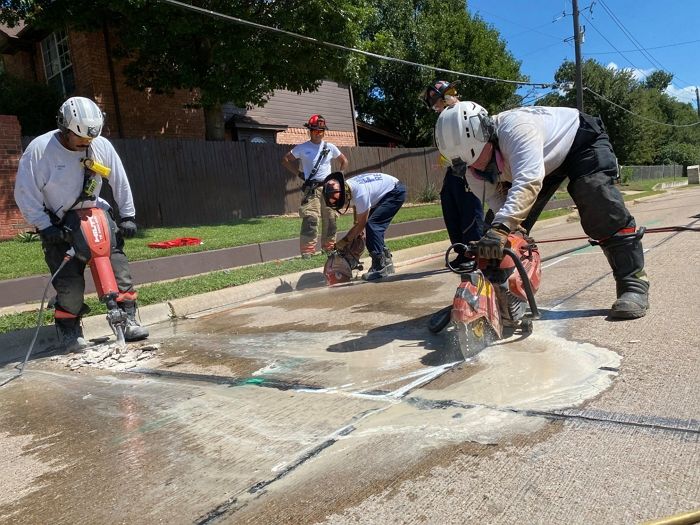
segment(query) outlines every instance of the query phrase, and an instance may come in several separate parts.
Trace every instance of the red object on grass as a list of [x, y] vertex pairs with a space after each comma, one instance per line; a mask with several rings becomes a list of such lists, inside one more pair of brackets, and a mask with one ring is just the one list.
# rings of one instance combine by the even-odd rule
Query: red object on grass
[[167, 249], [177, 247], [192, 245], [197, 245], [202, 244], [202, 240], [199, 238], [184, 237], [171, 240], [151, 243], [148, 243], [148, 247], [152, 248]]

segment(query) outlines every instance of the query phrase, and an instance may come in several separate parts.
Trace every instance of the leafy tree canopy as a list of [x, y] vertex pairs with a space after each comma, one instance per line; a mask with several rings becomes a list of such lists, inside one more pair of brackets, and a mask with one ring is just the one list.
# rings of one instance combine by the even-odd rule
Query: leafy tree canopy
[[[22, 20], [35, 27], [52, 30], [63, 27], [86, 31], [101, 30], [105, 23], [119, 36], [117, 54], [130, 60], [125, 70], [130, 85], [137, 89], [151, 88], [158, 93], [169, 93], [179, 89], [196, 90], [207, 121], [207, 139], [223, 139], [222, 104], [232, 102], [241, 107], [264, 104], [276, 88], [299, 92], [317, 89], [322, 79], [331, 78], [340, 81], [352, 80], [358, 59], [347, 53], [302, 40], [212, 17], [154, 0], [4, 0], [0, 22], [12, 24]], [[241, 19], [305, 35], [320, 40], [356, 47], [364, 19], [371, 13], [365, 0], [288, 0], [284, 2], [261, 0], [196, 0], [193, 5]]]
[[[496, 31], [479, 18], [473, 17], [466, 11], [464, 0], [372, 0], [375, 16], [369, 20], [362, 33], [365, 48], [372, 52], [426, 65], [477, 75], [527, 81], [519, 72], [520, 65], [510, 53]], [[453, 81], [459, 78], [414, 66], [380, 60], [370, 59], [365, 62], [354, 92], [359, 118], [368, 123], [396, 133], [405, 138], [409, 146], [432, 145], [436, 115], [422, 104], [418, 96], [426, 87], [438, 79]], [[474, 100], [494, 111], [517, 105], [520, 101], [515, 95], [516, 85], [459, 77], [461, 98]]]
[[[619, 161], [623, 164], [648, 164], [672, 157], [664, 153], [669, 145], [682, 144], [700, 147], [700, 126], [686, 126], [698, 121], [694, 108], [689, 104], [679, 102], [664, 92], [673, 79], [672, 74], [657, 70], [642, 81], [636, 80], [630, 71], [610, 69], [590, 58], [582, 64], [583, 85], [591, 90], [584, 90], [583, 108], [586, 113], [602, 117]], [[564, 91], [555, 91], [538, 100], [539, 105], [576, 107], [576, 91], [572, 89]], [[565, 60], [555, 75], [555, 80], [560, 83], [573, 83], [575, 76], [575, 64]], [[673, 147], [673, 152], [684, 151], [685, 146]], [[671, 127], [662, 125], [657, 122], [672, 124], [685, 127]], [[680, 159], [684, 155], [678, 154], [673, 157]], [[592, 91], [605, 98], [595, 96]]]

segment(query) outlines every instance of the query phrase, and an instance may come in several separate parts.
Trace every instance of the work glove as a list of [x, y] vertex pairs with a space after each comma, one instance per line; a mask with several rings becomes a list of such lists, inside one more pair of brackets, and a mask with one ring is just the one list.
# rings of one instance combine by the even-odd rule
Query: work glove
[[52, 225], [42, 230], [39, 232], [42, 240], [47, 244], [51, 245], [55, 244], [59, 244], [65, 242], [64, 231], [60, 228], [54, 225]]
[[336, 241], [335, 245], [335, 249], [338, 251], [343, 251], [349, 246], [350, 242], [347, 238], [347, 236]]
[[505, 225], [499, 224], [494, 224], [477, 243], [478, 257], [486, 259], [494, 259], [500, 261], [504, 255], [504, 249], [508, 241], [509, 230]]
[[125, 217], [120, 220], [119, 228], [124, 238], [132, 238], [136, 235], [137, 227], [133, 217]]

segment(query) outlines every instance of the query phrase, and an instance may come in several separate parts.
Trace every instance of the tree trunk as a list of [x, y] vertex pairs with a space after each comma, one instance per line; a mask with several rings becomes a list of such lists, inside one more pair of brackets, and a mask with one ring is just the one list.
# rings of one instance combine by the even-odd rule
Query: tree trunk
[[205, 139], [213, 141], [223, 141], [225, 138], [223, 113], [221, 104], [216, 104], [216, 105], [205, 107], [203, 108], [205, 120]]

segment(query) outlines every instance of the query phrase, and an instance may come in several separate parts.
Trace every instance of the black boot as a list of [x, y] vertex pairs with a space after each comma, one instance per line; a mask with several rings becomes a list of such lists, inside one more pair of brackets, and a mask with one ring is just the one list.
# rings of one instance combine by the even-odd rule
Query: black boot
[[383, 250], [384, 254], [384, 261], [387, 275], [394, 274], [395, 272], [392, 255], [390, 251], [386, 246]]
[[645, 316], [649, 307], [648, 300], [649, 282], [644, 267], [644, 257], [641, 239], [643, 232], [639, 232], [629, 235], [614, 236], [600, 243], [602, 249], [612, 269], [616, 284], [617, 299], [610, 310], [610, 317], [621, 319], [633, 319]]
[[146, 328], [141, 326], [136, 317], [137, 306], [135, 301], [127, 300], [118, 303], [118, 305], [127, 315], [127, 320], [123, 338], [128, 342], [138, 341], [146, 338], [149, 336], [149, 332]]
[[87, 348], [88, 344], [84, 337], [82, 328], [79, 317], [73, 318], [56, 318], [55, 323], [61, 338], [62, 343], [68, 352], [80, 352]]
[[381, 253], [370, 253], [372, 260], [372, 265], [368, 272], [362, 275], [362, 280], [369, 281], [376, 280], [386, 276], [393, 272], [393, 262], [391, 265], [391, 269], [387, 268], [387, 261], [383, 252]]

